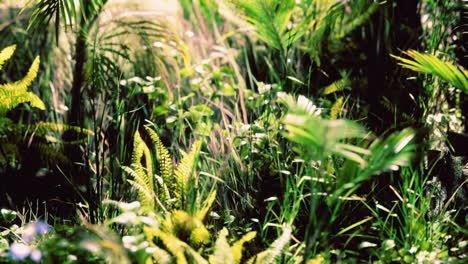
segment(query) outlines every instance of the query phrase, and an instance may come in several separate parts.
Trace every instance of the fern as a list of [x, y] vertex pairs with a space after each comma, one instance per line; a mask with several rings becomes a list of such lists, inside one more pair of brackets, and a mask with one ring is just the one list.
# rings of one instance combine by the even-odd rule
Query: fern
[[212, 264], [216, 264], [235, 263], [235, 257], [227, 241], [228, 230], [225, 228], [223, 228], [220, 233], [216, 242], [215, 245], [214, 253], [209, 257], [209, 263]]
[[[36, 78], [38, 72], [40, 59], [37, 56], [30, 67], [28, 72], [24, 78], [11, 84], [10, 83], [4, 84], [0, 84], [0, 117], [5, 116], [8, 111], [14, 108], [18, 105], [22, 103], [30, 103], [34, 107], [44, 110], [45, 106], [41, 99], [34, 94], [26, 90], [31, 85], [32, 81]], [[12, 55], [14, 51], [16, 46], [14, 45], [6, 48], [0, 52], [0, 70], [7, 59], [8, 60]]]
[[351, 83], [351, 81], [345, 77], [334, 82], [323, 89], [322, 94], [325, 95], [331, 94], [338, 91], [342, 91], [346, 88], [345, 87], [350, 85]]
[[445, 62], [441, 60], [433, 55], [420, 53], [414, 50], [410, 50], [404, 53], [412, 59], [408, 59], [392, 55], [396, 59], [401, 62], [399, 64], [404, 67], [415, 71], [434, 75], [448, 82], [459, 89], [468, 94], [468, 78], [467, 80], [468, 71], [461, 67], [457, 67], [450, 62]]
[[332, 106], [330, 110], [330, 119], [333, 120], [337, 119], [339, 114], [342, 109], [344, 102], [344, 97], [342, 96], [340, 96]]
[[202, 143], [200, 140], [195, 142], [192, 146], [191, 151], [187, 154], [188, 153], [183, 153], [182, 159], [174, 173], [175, 178], [177, 183], [177, 188], [174, 194], [174, 198], [176, 199], [176, 206], [182, 206], [185, 201], [184, 195], [188, 193], [188, 186], [192, 179], [192, 174], [193, 168], [197, 158]]
[[[124, 167], [123, 169], [132, 176], [135, 180], [128, 180], [130, 184], [138, 190], [139, 199], [142, 203], [142, 207], [149, 211], [153, 210], [155, 205], [154, 200], [155, 194], [153, 182], [152, 165], [151, 155], [149, 149], [141, 137], [138, 131], [136, 131], [134, 137], [134, 149], [132, 155], [132, 167]], [[144, 156], [146, 166], [143, 166], [141, 161]]]
[[234, 243], [230, 248], [234, 256], [234, 262], [235, 264], [239, 264], [242, 258], [242, 251], [244, 243], [251, 241], [256, 236], [256, 232], [253, 231], [246, 234], [239, 240]]
[[12, 45], [3, 49], [0, 53], [0, 70], [2, 69], [5, 62], [9, 59], [10, 59], [14, 52], [16, 48], [16, 45]]
[[[70, 163], [69, 159], [62, 153], [56, 151], [51, 145], [45, 144], [48, 142], [56, 143], [73, 144], [82, 142], [86, 139], [85, 135], [93, 135], [93, 131], [63, 124], [43, 122], [39, 122], [35, 124], [15, 124], [10, 119], [5, 117], [8, 111], [13, 109], [22, 103], [28, 103], [32, 106], [44, 110], [45, 106], [42, 100], [34, 94], [26, 91], [38, 74], [40, 59], [36, 57], [30, 67], [26, 76], [22, 79], [13, 83], [0, 84], [0, 133], [2, 136], [0, 138], [2, 157], [0, 157], [0, 164], [4, 165], [9, 160], [15, 160], [19, 152], [17, 151], [18, 145], [27, 143], [32, 148], [40, 152], [42, 156], [50, 159], [59, 161], [64, 164]], [[73, 130], [84, 137], [74, 141], [65, 142], [57, 138], [50, 135], [51, 132], [63, 132]], [[12, 45], [0, 51], [0, 70], [7, 60], [11, 58], [16, 48], [16, 45]], [[11, 145], [16, 145], [15, 149], [10, 148]]]
[[[131, 174], [134, 179], [131, 183], [139, 192], [139, 197], [147, 208], [154, 208], [154, 197], [159, 197], [168, 206], [176, 208], [182, 208], [185, 202], [185, 197], [188, 193], [189, 189], [189, 184], [192, 180], [193, 168], [196, 162], [202, 141], [196, 141], [193, 145], [190, 152], [182, 154], [182, 158], [176, 170], [173, 169], [173, 165], [171, 157], [169, 153], [154, 130], [146, 128], [150, 137], [154, 147], [155, 157], [159, 164], [159, 177], [153, 174], [153, 157], [150, 150], [137, 131], [134, 136], [134, 149], [132, 155], [132, 165], [130, 167], [124, 167], [124, 170]], [[155, 191], [154, 178], [156, 178], [158, 184], [159, 192]], [[171, 198], [175, 201], [172, 205], [168, 204]], [[149, 195], [153, 197], [149, 202]], [[145, 164], [141, 163], [144, 158]]]
[[168, 188], [163, 188], [164, 192], [160, 192], [160, 195], [164, 194], [166, 197], [166, 199], [171, 199], [171, 197], [174, 197], [174, 193], [176, 189], [176, 183], [174, 175], [173, 165], [170, 154], [158, 136], [155, 131], [148, 127], [145, 128], [149, 135], [153, 143], [154, 147], [154, 151], [156, 154], [156, 158], [159, 163], [159, 174], [162, 179], [162, 181]]
[[268, 249], [258, 254], [250, 259], [247, 263], [248, 264], [267, 264], [274, 263], [275, 259], [280, 255], [285, 245], [289, 242], [291, 234], [292, 229], [288, 226], [285, 226], [282, 235], [276, 240], [273, 243]]

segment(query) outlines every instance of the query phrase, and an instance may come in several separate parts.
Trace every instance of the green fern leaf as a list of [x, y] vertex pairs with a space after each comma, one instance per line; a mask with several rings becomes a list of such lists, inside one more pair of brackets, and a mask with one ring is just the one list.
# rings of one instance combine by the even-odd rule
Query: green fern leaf
[[182, 153], [182, 159], [174, 173], [177, 184], [176, 192], [174, 194], [175, 199], [176, 197], [176, 202], [179, 206], [184, 204], [185, 200], [184, 194], [187, 194], [189, 184], [192, 179], [192, 174], [195, 163], [198, 156], [202, 141], [199, 140], [193, 143], [190, 153]]
[[160, 139], [156, 132], [152, 129], [146, 126], [145, 128], [149, 135], [153, 143], [154, 149], [155, 154], [156, 152], [156, 158], [159, 163], [159, 170], [160, 176], [163, 180], [164, 183], [167, 187], [168, 193], [167, 191], [163, 192], [165, 195], [167, 200], [172, 198], [176, 189], [176, 181], [174, 175], [173, 165], [172, 161], [171, 156], [169, 152]]
[[285, 245], [289, 242], [291, 234], [292, 229], [288, 226], [285, 226], [282, 235], [276, 240], [273, 243], [268, 249], [264, 251], [259, 253], [248, 261], [247, 264], [269, 264], [274, 263], [275, 259], [280, 255]]
[[329, 85], [323, 89], [322, 94], [325, 95], [331, 94], [338, 91], [343, 91], [345, 87], [350, 85], [351, 83], [352, 82], [348, 79], [344, 78], [341, 79], [336, 81]]
[[330, 119], [333, 120], [337, 119], [339, 114], [342, 109], [344, 102], [344, 97], [342, 96], [340, 96], [332, 106], [330, 110]]
[[215, 244], [214, 252], [209, 258], [209, 263], [212, 264], [234, 264], [235, 260], [234, 255], [227, 241], [228, 230], [224, 227], [221, 231]]
[[[30, 92], [27, 92], [27, 89], [35, 78], [37, 74], [39, 67], [39, 57], [36, 57], [31, 66], [27, 74], [23, 79], [18, 81], [11, 84], [7, 83], [7, 84], [0, 85], [0, 116], [4, 116], [8, 111], [14, 108], [19, 104], [24, 103], [30, 103], [34, 107], [45, 110], [45, 106], [43, 102], [37, 96]], [[2, 51], [2, 55], [5, 58], [7, 58], [11, 51], [9, 48], [6, 53]], [[4, 53], [7, 55], [3, 55]]]
[[2, 69], [5, 62], [9, 59], [10, 59], [14, 52], [16, 48], [16, 45], [12, 45], [3, 49], [0, 53], [0, 70]]
[[239, 240], [234, 243], [232, 247], [231, 245], [231, 250], [234, 256], [234, 262], [235, 264], [239, 264], [242, 258], [242, 252], [243, 246], [245, 242], [248, 242], [255, 238], [256, 234], [255, 230], [246, 234]]
[[[124, 167], [122, 168], [131, 175], [134, 179], [134, 181], [128, 180], [138, 191], [140, 200], [142, 203], [142, 207], [146, 210], [154, 210], [155, 203], [154, 200], [155, 195], [152, 168], [152, 163], [151, 154], [149, 149], [141, 137], [138, 131], [136, 131], [134, 137], [134, 147], [132, 155], [132, 168]], [[141, 161], [143, 157], [145, 161], [144, 166]]]
[[201, 221], [203, 221], [205, 219], [206, 215], [210, 209], [216, 197], [217, 192], [215, 191], [217, 190], [213, 190], [208, 196], [205, 201], [202, 208], [198, 211], [197, 210], [196, 217]]

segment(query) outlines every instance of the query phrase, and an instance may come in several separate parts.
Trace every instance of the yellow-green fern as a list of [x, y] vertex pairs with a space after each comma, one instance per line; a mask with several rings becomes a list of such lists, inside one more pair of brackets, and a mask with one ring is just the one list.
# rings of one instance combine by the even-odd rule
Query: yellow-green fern
[[[190, 182], [196, 178], [193, 177], [193, 168], [196, 162], [202, 142], [199, 140], [194, 143], [189, 153], [182, 152], [182, 158], [176, 170], [174, 170], [171, 156], [155, 131], [150, 128], [146, 127], [148, 133], [153, 144], [155, 157], [159, 165], [159, 170], [157, 174], [153, 174], [154, 167], [151, 151], [143, 140], [138, 132], [135, 133], [134, 140], [134, 148], [132, 156], [132, 163], [131, 167], [124, 167], [125, 171], [132, 175], [134, 179], [129, 181], [139, 192], [140, 197], [145, 207], [154, 209], [154, 199], [158, 197], [162, 204], [170, 208], [182, 208], [185, 202], [185, 197], [188, 192], [188, 187]], [[155, 187], [153, 178], [156, 178], [157, 185]], [[153, 197], [150, 203], [150, 195]], [[141, 163], [144, 158], [145, 164]], [[157, 186], [158, 191], [154, 190]]]
[[16, 48], [16, 45], [12, 45], [3, 49], [0, 53], [0, 70], [2, 69], [5, 62], [9, 59], [10, 59], [14, 52]]
[[223, 228], [220, 233], [218, 238], [215, 244], [215, 248], [214, 252], [209, 258], [209, 263], [212, 264], [218, 264], [233, 263], [235, 262], [235, 258], [233, 253], [227, 241], [228, 230], [225, 228]]
[[248, 261], [247, 264], [267, 264], [274, 263], [275, 259], [281, 254], [284, 247], [289, 241], [290, 239], [292, 229], [288, 226], [285, 226], [282, 235], [276, 240], [273, 243], [268, 249], [264, 251], [259, 253]]
[[164, 193], [166, 200], [172, 199], [170, 198], [174, 196], [174, 192], [176, 189], [176, 183], [174, 175], [173, 165], [171, 157], [168, 150], [164, 145], [155, 131], [148, 127], [145, 128], [149, 135], [153, 143], [154, 147], [154, 151], [156, 154], [156, 158], [159, 163], [159, 176], [161, 177], [163, 185], [159, 194], [163, 195]]
[[[141, 137], [138, 131], [134, 134], [134, 147], [132, 155], [132, 163], [131, 167], [123, 167], [124, 170], [132, 176], [134, 180], [128, 180], [131, 185], [138, 190], [138, 194], [144, 210], [150, 211], [154, 209], [155, 204], [154, 197], [156, 197], [154, 189], [152, 169], [152, 161], [150, 151], [146, 144]], [[142, 158], [144, 158], [146, 167], [142, 162]]]
[[[0, 84], [0, 154], [0, 165], [4, 165], [12, 161], [18, 160], [19, 153], [16, 149], [22, 144], [26, 144], [35, 150], [40, 152], [42, 157], [47, 157], [52, 160], [56, 160], [64, 164], [66, 164], [70, 162], [64, 154], [55, 150], [52, 146], [46, 143], [56, 143], [75, 144], [83, 142], [87, 138], [86, 135], [92, 135], [93, 131], [63, 124], [43, 122], [39, 122], [35, 124], [21, 124], [13, 123], [10, 119], [6, 117], [7, 112], [13, 109], [22, 103], [28, 103], [32, 106], [44, 110], [45, 106], [42, 100], [34, 94], [26, 91], [36, 77], [38, 73], [40, 61], [39, 57], [36, 57], [30, 67], [25, 77], [18, 81], [12, 83]], [[73, 130], [84, 136], [76, 141], [63, 142], [59, 137], [54, 137], [51, 133], [63, 132], [68, 130]], [[0, 51], [0, 71], [6, 61], [11, 58], [16, 48], [16, 45], [12, 45]], [[15, 145], [15, 149], [10, 147]]]
[[[177, 184], [177, 190], [174, 194], [174, 198], [176, 198], [176, 204], [181, 207], [185, 201], [184, 195], [188, 192], [189, 183], [193, 180], [192, 176], [193, 168], [198, 157], [198, 153], [199, 153], [202, 141], [198, 140], [193, 144], [190, 153], [183, 153], [182, 159], [174, 173]], [[195, 186], [197, 184], [194, 182]]]
[[248, 242], [255, 238], [256, 234], [255, 230], [246, 234], [239, 240], [234, 243], [230, 248], [234, 256], [234, 262], [235, 264], [239, 264], [242, 258], [242, 251], [244, 243]]
[[335, 92], [344, 90], [347, 85], [348, 87], [351, 83], [351, 81], [349, 79], [343, 78], [334, 82], [323, 89], [322, 94], [325, 95], [331, 94]]
[[340, 96], [332, 106], [330, 110], [330, 119], [333, 120], [337, 119], [342, 109], [344, 102], [344, 97], [342, 96]]
[[[45, 106], [41, 99], [34, 94], [27, 91], [27, 89], [35, 78], [38, 72], [40, 59], [36, 57], [31, 66], [28, 72], [24, 78], [20, 80], [13, 83], [0, 84], [0, 117], [5, 116], [8, 111], [14, 108], [18, 105], [22, 103], [30, 103], [31, 106], [44, 110]], [[5, 62], [12, 56], [16, 46], [13, 45], [6, 48], [0, 52], [0, 70]]]

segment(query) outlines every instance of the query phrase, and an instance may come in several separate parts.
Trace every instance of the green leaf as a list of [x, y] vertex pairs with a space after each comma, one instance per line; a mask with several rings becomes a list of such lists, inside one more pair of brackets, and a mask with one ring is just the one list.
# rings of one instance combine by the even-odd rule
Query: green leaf
[[408, 59], [392, 55], [395, 58], [401, 62], [399, 64], [406, 68], [419, 72], [430, 74], [434, 75], [448, 82], [459, 89], [468, 94], [468, 78], [467, 80], [468, 71], [461, 67], [457, 67], [450, 62], [445, 62], [441, 60], [433, 55], [420, 53], [414, 50], [410, 50], [404, 53], [411, 58]]

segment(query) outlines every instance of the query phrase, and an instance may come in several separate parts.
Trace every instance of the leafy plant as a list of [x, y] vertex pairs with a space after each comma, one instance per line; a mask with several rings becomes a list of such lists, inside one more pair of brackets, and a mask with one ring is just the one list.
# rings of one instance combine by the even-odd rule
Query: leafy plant
[[[391, 135], [384, 140], [375, 140], [368, 146], [365, 141], [371, 138], [360, 125], [353, 121], [347, 120], [326, 120], [315, 114], [311, 110], [314, 105], [311, 101], [301, 95], [296, 102], [292, 96], [285, 96], [284, 100], [289, 109], [288, 113], [283, 120], [286, 131], [286, 137], [300, 146], [296, 150], [302, 158], [311, 164], [308, 172], [316, 177], [310, 177], [309, 184], [311, 193], [310, 202], [308, 229], [320, 229], [325, 222], [333, 223], [336, 219], [344, 200], [349, 199], [358, 199], [352, 196], [363, 181], [367, 180], [372, 176], [387, 170], [398, 170], [399, 166], [408, 166], [413, 156], [414, 145], [413, 141], [415, 134], [413, 130], [407, 129]], [[328, 220], [314, 214], [319, 206], [318, 198], [324, 195], [326, 207], [331, 213]], [[320, 231], [307, 234], [305, 260], [309, 258], [317, 236]], [[354, 138], [364, 140], [359, 144], [352, 144]]]
[[[189, 184], [196, 184], [196, 179], [192, 176], [201, 145], [201, 141], [197, 141], [193, 144], [190, 153], [182, 153], [182, 160], [174, 171], [172, 160], [168, 151], [162, 143], [155, 131], [148, 127], [145, 127], [152, 141], [155, 158], [159, 163], [159, 174], [153, 174], [156, 169], [153, 162], [153, 157], [150, 150], [137, 131], [134, 137], [134, 148], [132, 158], [132, 165], [129, 167], [123, 167], [125, 171], [132, 175], [133, 180], [127, 180], [139, 191], [139, 196], [143, 206], [149, 210], [153, 210], [156, 208], [155, 199], [157, 199], [167, 207], [172, 208], [187, 208], [190, 191], [194, 191], [189, 188]], [[144, 159], [144, 163], [142, 163], [141, 159]]]
[[[31, 92], [26, 91], [36, 77], [39, 66], [39, 57], [36, 57], [29, 70], [26, 76], [22, 79], [13, 83], [0, 84], [0, 131], [2, 136], [0, 137], [2, 157], [0, 159], [1, 164], [10, 166], [12, 161], [18, 159], [19, 153], [18, 149], [19, 145], [27, 142], [44, 156], [53, 159], [57, 159], [64, 163], [69, 163], [68, 158], [62, 153], [57, 151], [45, 142], [72, 144], [76, 144], [82, 142], [84, 138], [78, 139], [74, 141], [64, 141], [51, 135], [51, 131], [57, 133], [68, 131], [74, 131], [79, 134], [86, 135], [93, 135], [91, 131], [68, 125], [46, 122], [39, 122], [35, 124], [29, 124], [15, 123], [5, 115], [10, 111], [22, 103], [28, 103], [33, 107], [45, 110], [45, 105], [41, 99]], [[4, 64], [13, 54], [16, 48], [16, 44], [3, 49], [0, 53], [0, 71]], [[34, 138], [43, 140], [31, 140]]]
[[450, 62], [445, 62], [441, 60], [435, 56], [430, 54], [424, 54], [414, 50], [410, 50], [404, 53], [411, 58], [409, 59], [391, 55], [395, 58], [400, 62], [399, 64], [406, 68], [419, 72], [430, 74], [434, 75], [448, 82], [459, 89], [468, 94], [468, 71], [460, 67], [455, 66]]
[[[0, 84], [0, 118], [4, 118], [7, 112], [11, 110], [21, 103], [30, 103], [34, 107], [45, 110], [45, 106], [43, 102], [36, 95], [32, 93], [27, 91], [27, 89], [31, 84], [36, 77], [39, 67], [39, 57], [36, 57], [31, 66], [26, 76], [22, 79], [11, 84]], [[16, 45], [13, 45], [3, 49], [0, 53], [0, 71], [4, 64], [13, 54], [16, 48]]]

